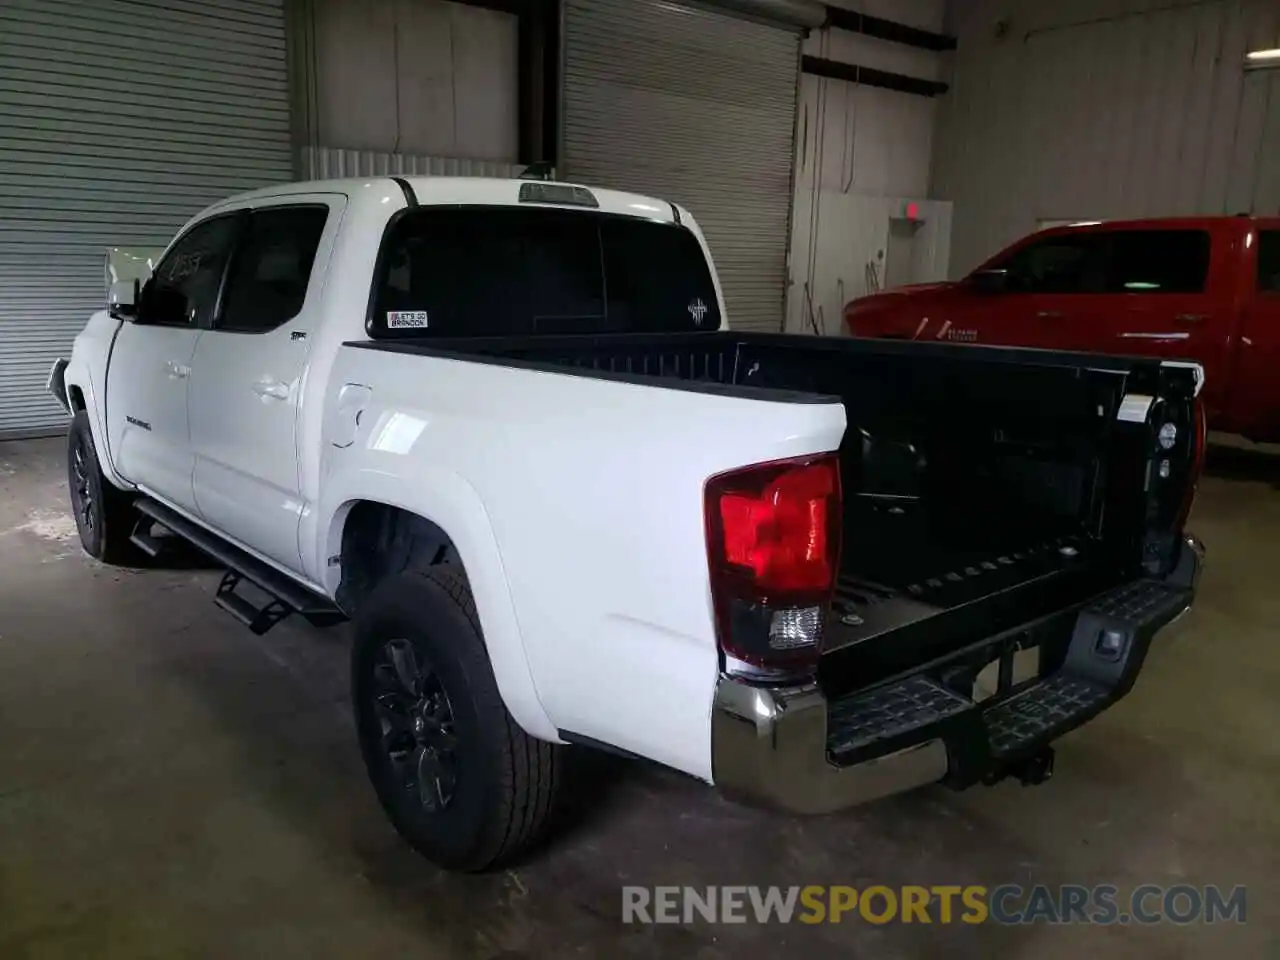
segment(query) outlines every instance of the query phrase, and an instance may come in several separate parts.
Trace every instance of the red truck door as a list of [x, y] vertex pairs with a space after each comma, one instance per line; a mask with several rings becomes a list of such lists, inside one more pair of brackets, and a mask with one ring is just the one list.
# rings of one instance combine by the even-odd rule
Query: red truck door
[[1236, 353], [1237, 358], [1230, 398], [1229, 429], [1238, 430], [1255, 441], [1280, 442], [1280, 220], [1261, 221], [1253, 245], [1257, 256], [1246, 258], [1250, 289], [1245, 299]]
[[1212, 410], [1225, 397], [1226, 355], [1238, 269], [1234, 248], [1238, 231], [1232, 230], [1228, 221], [1225, 229], [1212, 233], [1202, 225], [1192, 228], [1172, 222], [1139, 228], [1105, 229], [1095, 235], [1105, 239], [1105, 280], [1102, 294], [1089, 298], [1087, 310], [1081, 310], [1074, 320], [1085, 349], [1108, 354], [1149, 356], [1198, 361], [1206, 371], [1206, 401]]
[[1105, 278], [1103, 238], [1081, 229], [1040, 234], [985, 265], [979, 272], [1004, 271], [1004, 284], [999, 293], [973, 295], [964, 316], [955, 322], [973, 328], [973, 340], [980, 343], [1020, 345], [1056, 349], [1091, 350], [1080, 326], [1080, 317], [1090, 309], [1091, 301], [1102, 291]]

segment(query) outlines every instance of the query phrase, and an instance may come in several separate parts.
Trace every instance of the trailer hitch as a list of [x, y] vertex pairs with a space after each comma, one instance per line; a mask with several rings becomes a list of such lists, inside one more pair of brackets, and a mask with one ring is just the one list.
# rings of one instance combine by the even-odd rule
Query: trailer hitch
[[1037, 786], [1049, 780], [1053, 776], [1055, 753], [1053, 746], [1045, 746], [1028, 756], [1002, 766], [982, 781], [987, 785], [993, 785], [1008, 777], [1016, 778], [1023, 786]]

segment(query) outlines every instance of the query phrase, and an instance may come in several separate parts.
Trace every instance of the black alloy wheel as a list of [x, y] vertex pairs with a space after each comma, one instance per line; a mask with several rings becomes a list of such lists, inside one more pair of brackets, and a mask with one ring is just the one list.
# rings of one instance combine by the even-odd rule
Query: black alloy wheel
[[374, 664], [373, 677], [374, 708], [381, 724], [383, 749], [401, 787], [429, 813], [443, 812], [454, 801], [458, 771], [457, 741], [452, 705], [439, 677], [425, 657], [406, 639], [392, 639], [384, 645]]

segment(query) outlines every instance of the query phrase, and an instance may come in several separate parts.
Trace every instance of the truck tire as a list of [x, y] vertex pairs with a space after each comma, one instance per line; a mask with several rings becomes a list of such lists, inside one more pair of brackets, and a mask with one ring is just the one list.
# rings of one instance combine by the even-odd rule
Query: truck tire
[[494, 679], [469, 586], [459, 567], [439, 565], [422, 570], [412, 568], [377, 585], [355, 618], [352, 660], [352, 689], [361, 753], [380, 803], [399, 834], [423, 856], [448, 870], [477, 872], [513, 859], [543, 836], [552, 813], [562, 748], [528, 736], [507, 712]]
[[68, 436], [68, 478], [72, 508], [82, 546], [91, 557], [110, 564], [127, 565], [138, 562], [142, 556], [130, 539], [137, 516], [133, 509], [131, 496], [115, 487], [104, 475], [98, 458], [86, 412], [81, 410], [74, 415]]

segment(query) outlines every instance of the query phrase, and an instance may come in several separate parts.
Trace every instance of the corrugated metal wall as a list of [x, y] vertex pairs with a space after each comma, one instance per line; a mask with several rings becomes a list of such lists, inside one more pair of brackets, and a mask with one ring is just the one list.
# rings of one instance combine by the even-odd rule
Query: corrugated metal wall
[[567, 177], [581, 182], [649, 194], [687, 206], [705, 232], [722, 284], [731, 327], [781, 331], [783, 322], [800, 42], [798, 30], [773, 26], [708, 9], [659, 0], [565, 0], [562, 163]]
[[[1280, 45], [1280, 3], [1275, 0], [1213, 0], [1179, 4], [1161, 0], [1090, 0], [1074, 4], [1048, 4], [1033, 0], [961, 0], [953, 5], [950, 24], [960, 37], [951, 92], [944, 98], [934, 149], [934, 195], [955, 201], [952, 274], [963, 272], [1011, 240], [1034, 229], [1040, 220], [1280, 211], [1280, 72], [1242, 71], [1245, 50]], [[994, 26], [1006, 18], [1009, 34], [998, 40]]]
[[438, 157], [462, 157], [511, 162], [517, 160], [517, 17], [511, 13], [441, 0], [293, 0], [291, 5], [297, 139], [300, 144]]
[[4, 0], [0, 5], [0, 437], [47, 433], [61, 429], [66, 416], [43, 388], [53, 358], [68, 354], [74, 336], [103, 304], [106, 247], [162, 247], [187, 218], [213, 201], [239, 191], [291, 178], [291, 157], [282, 0]]
[[523, 166], [504, 162], [421, 156], [317, 147], [303, 147], [301, 153], [301, 166], [303, 179], [325, 179], [366, 176], [431, 176], [516, 177], [524, 170]]

